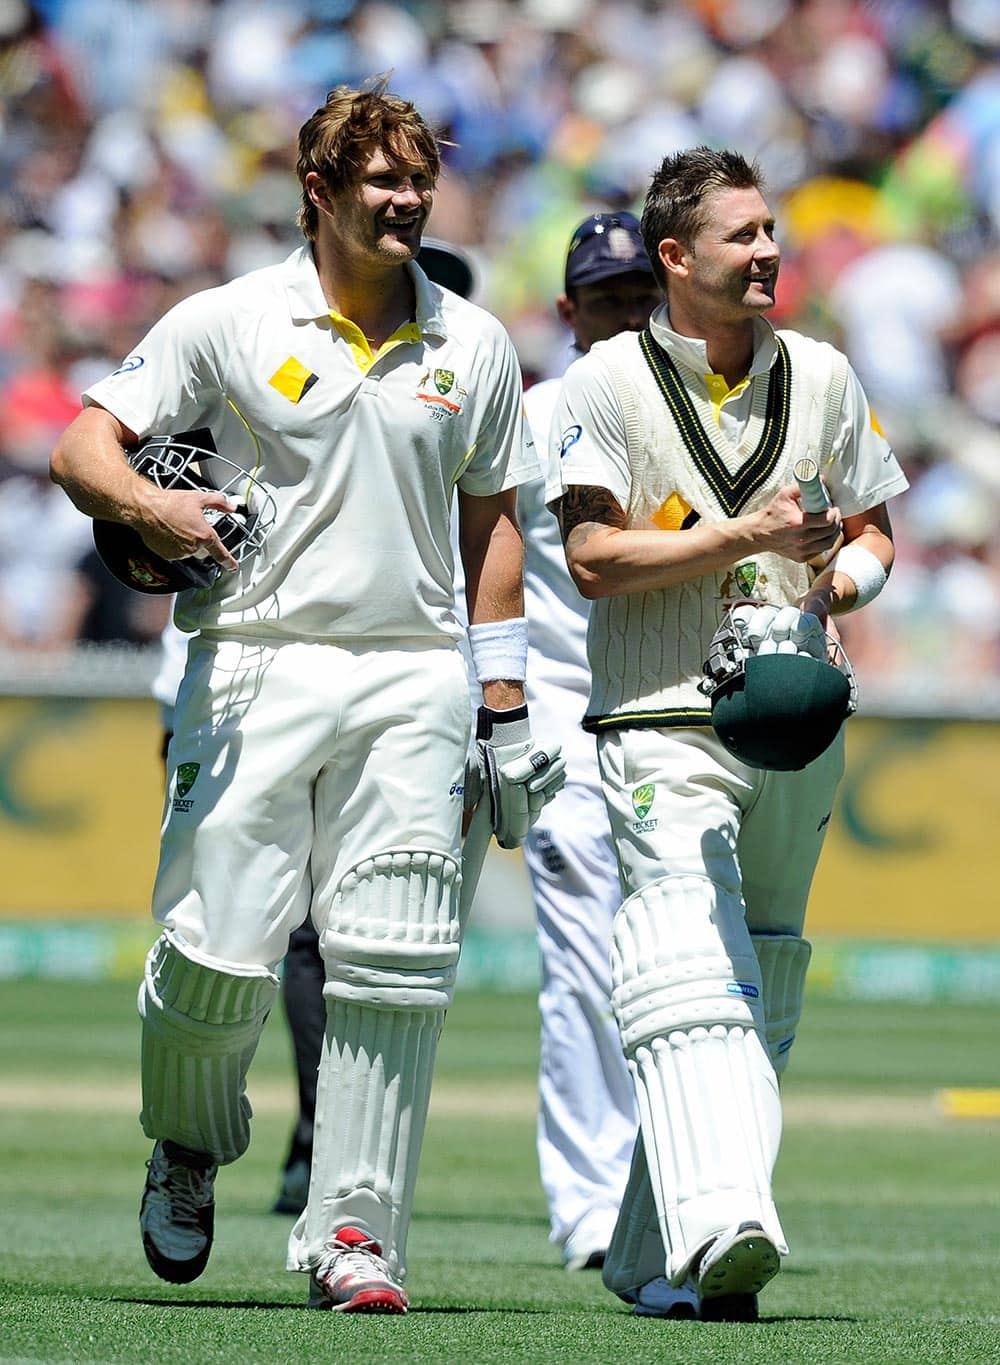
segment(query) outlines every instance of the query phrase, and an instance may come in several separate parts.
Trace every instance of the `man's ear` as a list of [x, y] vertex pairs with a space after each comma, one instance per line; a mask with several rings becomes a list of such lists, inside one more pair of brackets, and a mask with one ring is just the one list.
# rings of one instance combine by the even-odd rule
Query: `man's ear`
[[316, 172], [308, 172], [305, 178], [304, 187], [311, 202], [319, 209], [329, 212], [330, 208], [330, 202], [329, 191], [322, 177]]
[[659, 243], [657, 250], [658, 258], [667, 277], [686, 277], [689, 271], [690, 252], [678, 239], [666, 238]]
[[574, 330], [577, 314], [577, 306], [576, 301], [563, 292], [555, 299], [556, 310], [560, 319], [570, 330]]

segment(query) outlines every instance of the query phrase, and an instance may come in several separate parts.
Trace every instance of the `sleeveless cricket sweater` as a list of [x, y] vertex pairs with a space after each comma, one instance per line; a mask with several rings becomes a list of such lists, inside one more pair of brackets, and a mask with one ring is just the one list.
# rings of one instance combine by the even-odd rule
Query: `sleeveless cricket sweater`
[[[810, 454], [821, 468], [830, 456], [846, 383], [846, 361], [833, 347], [792, 332], [776, 332], [777, 355], [769, 370], [753, 377], [749, 420], [737, 445], [720, 428], [703, 386], [683, 364], [675, 363], [648, 331], [621, 334], [592, 348], [606, 362], [623, 412], [632, 487], [625, 518], [628, 528], [683, 531], [698, 523], [715, 523], [763, 508], [780, 488], [794, 482], [793, 464]], [[809, 568], [773, 553], [756, 553], [724, 570], [663, 589], [599, 599], [592, 602], [587, 644], [593, 683], [584, 728], [595, 733], [611, 729], [709, 725], [712, 712], [699, 688], [710, 641], [727, 608], [744, 601], [782, 605], [792, 603], [808, 588]]]

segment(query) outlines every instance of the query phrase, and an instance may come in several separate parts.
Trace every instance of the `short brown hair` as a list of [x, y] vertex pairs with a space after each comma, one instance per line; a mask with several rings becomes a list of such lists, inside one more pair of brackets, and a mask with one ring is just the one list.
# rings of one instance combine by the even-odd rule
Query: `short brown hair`
[[315, 111], [299, 131], [296, 173], [302, 186], [302, 200], [297, 222], [308, 240], [315, 240], [318, 228], [318, 211], [304, 188], [307, 174], [316, 171], [332, 194], [359, 180], [371, 153], [380, 148], [392, 157], [424, 165], [433, 183], [440, 173], [440, 147], [436, 137], [412, 103], [388, 92], [387, 77], [377, 77], [359, 89], [341, 85], [330, 91], [323, 106]]
[[764, 179], [759, 164], [729, 150], [718, 151], [703, 145], [665, 157], [650, 183], [641, 219], [643, 241], [659, 285], [666, 288], [666, 277], [658, 252], [659, 242], [672, 237], [689, 248], [706, 223], [705, 199], [719, 189], [764, 189]]

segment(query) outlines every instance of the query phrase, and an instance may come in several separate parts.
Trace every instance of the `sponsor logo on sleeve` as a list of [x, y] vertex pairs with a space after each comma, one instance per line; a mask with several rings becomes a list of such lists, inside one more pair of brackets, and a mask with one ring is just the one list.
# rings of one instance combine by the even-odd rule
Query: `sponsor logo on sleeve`
[[126, 359], [119, 368], [114, 371], [111, 377], [116, 377], [134, 372], [143, 366], [145, 362], [143, 357], [137, 354], [133, 354]]
[[574, 424], [565, 431], [561, 437], [559, 450], [560, 458], [564, 458], [572, 448], [580, 439], [582, 435], [582, 428], [580, 424]]

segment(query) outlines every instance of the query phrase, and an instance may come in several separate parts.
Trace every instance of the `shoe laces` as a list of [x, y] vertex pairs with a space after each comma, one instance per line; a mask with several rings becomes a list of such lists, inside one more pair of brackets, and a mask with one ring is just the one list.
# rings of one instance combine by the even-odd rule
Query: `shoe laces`
[[388, 1265], [381, 1253], [381, 1246], [374, 1238], [348, 1245], [339, 1244], [335, 1241], [327, 1244], [324, 1255], [315, 1271], [317, 1280], [323, 1281], [333, 1274], [352, 1273], [358, 1275], [370, 1275], [373, 1269], [387, 1278], [391, 1278]]
[[214, 1165], [202, 1170], [169, 1159], [162, 1150], [153, 1156], [147, 1164], [150, 1174], [150, 1183], [165, 1195], [169, 1202], [172, 1219], [177, 1222], [196, 1222], [199, 1214], [212, 1199], [214, 1179], [217, 1169]]

